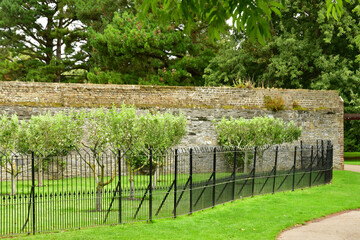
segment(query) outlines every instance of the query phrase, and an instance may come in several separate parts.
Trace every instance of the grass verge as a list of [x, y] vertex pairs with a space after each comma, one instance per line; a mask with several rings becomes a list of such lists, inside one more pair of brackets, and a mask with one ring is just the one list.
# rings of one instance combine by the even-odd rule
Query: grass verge
[[195, 213], [191, 216], [183, 216], [173, 219], [158, 220], [151, 223], [139, 223], [100, 227], [84, 229], [80, 231], [66, 231], [48, 234], [38, 234], [34, 236], [25, 237], [24, 239], [94, 239], [98, 240], [105, 239], [275, 239], [278, 233], [282, 230], [307, 221], [325, 216], [332, 213], [339, 212], [344, 210], [360, 208], [360, 173], [349, 172], [345, 171], [334, 171], [334, 178], [332, 184], [291, 192], [284, 192], [259, 196], [248, 198], [217, 206], [213, 209], [206, 210]]
[[344, 152], [344, 158], [355, 157], [359, 157], [360, 159], [360, 152]]
[[344, 161], [344, 164], [356, 165], [360, 165], [360, 161]]

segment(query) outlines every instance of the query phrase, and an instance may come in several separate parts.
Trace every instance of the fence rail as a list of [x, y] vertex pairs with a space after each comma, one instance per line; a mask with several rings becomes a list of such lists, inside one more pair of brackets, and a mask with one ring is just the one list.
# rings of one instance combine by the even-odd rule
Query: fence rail
[[333, 148], [330, 141], [317, 141], [316, 145], [276, 146], [239, 148], [233, 147], [225, 148], [215, 147], [180, 149], [161, 151], [146, 149], [123, 151], [111, 151], [95, 154], [84, 150], [64, 155], [42, 156], [36, 153], [22, 155], [5, 153], [1, 156], [0, 185], [0, 235], [24, 234], [65, 229], [72, 229], [105, 224], [115, 224], [138, 221], [145, 221], [187, 214], [240, 198], [263, 194], [296, 189], [329, 183], [332, 178]]

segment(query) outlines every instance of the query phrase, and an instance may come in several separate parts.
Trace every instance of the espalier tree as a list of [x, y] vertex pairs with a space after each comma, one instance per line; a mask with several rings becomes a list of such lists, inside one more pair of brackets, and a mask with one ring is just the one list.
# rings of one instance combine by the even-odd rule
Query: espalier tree
[[4, 113], [0, 118], [0, 166], [4, 169], [6, 173], [10, 174], [11, 178], [11, 195], [16, 195], [16, 180], [17, 176], [25, 170], [22, 166], [18, 166], [13, 155], [16, 154], [17, 145], [19, 133], [19, 123], [18, 118], [15, 114], [9, 117]]
[[76, 147], [76, 145], [82, 137], [82, 132], [83, 118], [79, 117], [78, 113], [72, 111], [68, 113], [60, 112], [53, 115], [47, 113], [43, 115], [33, 116], [27, 121], [21, 121], [17, 150], [22, 153], [29, 153], [29, 151], [34, 152], [36, 165], [38, 172], [38, 186], [43, 186], [43, 171], [44, 165], [50, 161], [52, 156], [59, 155], [65, 155]]
[[[280, 144], [297, 140], [300, 136], [302, 131], [301, 127], [297, 127], [292, 121], [287, 123], [280, 118], [260, 117], [256, 117], [252, 119], [246, 119], [242, 118], [236, 119], [230, 118], [229, 120], [225, 118], [216, 123], [216, 132], [218, 136], [218, 143], [222, 146], [231, 146], [244, 147], [255, 146], [262, 147], [260, 153], [261, 158], [266, 148], [263, 147], [269, 145]], [[245, 174], [247, 172], [248, 162], [248, 151], [244, 151], [245, 156], [243, 161]]]

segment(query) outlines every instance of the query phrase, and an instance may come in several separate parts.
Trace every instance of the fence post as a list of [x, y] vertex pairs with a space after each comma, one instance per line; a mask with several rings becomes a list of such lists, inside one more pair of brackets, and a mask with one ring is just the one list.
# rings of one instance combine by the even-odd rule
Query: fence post
[[275, 190], [276, 180], [276, 172], [277, 168], [278, 154], [278, 145], [276, 148], [275, 157], [274, 172], [273, 187], [273, 189], [272, 193], [274, 194]]
[[[293, 173], [293, 178], [292, 187], [292, 191], [294, 191], [295, 185], [295, 181], [296, 165], [296, 158], [297, 150], [297, 146], [295, 146], [294, 154], [294, 158]], [[301, 149], [301, 154], [302, 152], [302, 148]], [[302, 145], [300, 146], [302, 147]]]
[[311, 187], [312, 183], [312, 172], [313, 158], [313, 146], [311, 146], [311, 150], [310, 161], [310, 168], [309, 183], [309, 187]]
[[175, 169], [174, 184], [174, 218], [176, 218], [177, 212], [176, 214], [177, 203], [176, 205], [177, 201], [177, 176], [178, 168], [177, 170], [178, 166], [178, 151], [179, 150], [175, 149], [175, 167], [174, 171]]
[[234, 156], [233, 171], [233, 183], [232, 200], [235, 200], [235, 186], [236, 174], [235, 176], [236, 172], [236, 163], [237, 151], [237, 147], [235, 146], [234, 152]]
[[33, 228], [33, 235], [35, 235], [36, 227], [36, 215], [35, 198], [35, 156], [33, 150], [31, 153], [31, 158], [32, 176], [32, 202], [33, 208], [32, 206], [33, 214], [32, 212]]
[[190, 181], [189, 185], [190, 191], [190, 214], [192, 214], [193, 210], [193, 204], [192, 200], [194, 199], [192, 199], [193, 193], [193, 185], [192, 187], [193, 183], [192, 175], [193, 173], [193, 160], [192, 158], [193, 150], [191, 147], [190, 152], [190, 160], [189, 173]]
[[149, 152], [150, 156], [149, 157], [149, 164], [150, 162], [149, 171], [150, 171], [149, 178], [149, 221], [152, 221], [152, 175], [153, 177], [152, 173], [153, 169], [152, 168], [152, 158], [153, 158], [152, 154], [152, 150], [150, 147]]
[[118, 150], [118, 173], [119, 181], [118, 179], [119, 191], [119, 222], [121, 225], [122, 221], [122, 196], [121, 179], [121, 175], [122, 177], [121, 172], [122, 172], [121, 163], [121, 150]]
[[216, 146], [213, 151], [213, 186], [212, 199], [212, 203], [213, 207], [215, 206], [216, 202], [215, 198], [216, 182]]
[[253, 174], [252, 179], [253, 177], [252, 186], [252, 198], [254, 195], [255, 180], [256, 168], [256, 164], [257, 146], [255, 146], [254, 153], [254, 161]]

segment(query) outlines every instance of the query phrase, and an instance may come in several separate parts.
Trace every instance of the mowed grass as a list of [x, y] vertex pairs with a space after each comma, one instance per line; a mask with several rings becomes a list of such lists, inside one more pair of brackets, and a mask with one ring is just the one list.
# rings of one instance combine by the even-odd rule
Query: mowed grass
[[360, 165], [360, 161], [344, 161], [344, 164], [355, 165]]
[[217, 206], [213, 208], [195, 213], [190, 216], [182, 216], [175, 219], [171, 219], [157, 220], [152, 223], [139, 223], [109, 226], [83, 229], [79, 231], [64, 231], [56, 233], [46, 234], [40, 234], [24, 237], [24, 239], [137, 239], [275, 239], [279, 232], [297, 224], [302, 224], [307, 221], [345, 210], [360, 208], [360, 173], [341, 171], [334, 171], [334, 178], [332, 184], [299, 190], [292, 192], [283, 192], [247, 198], [222, 205]]
[[344, 152], [344, 156], [345, 158], [350, 157], [359, 157], [360, 159], [360, 152]]

